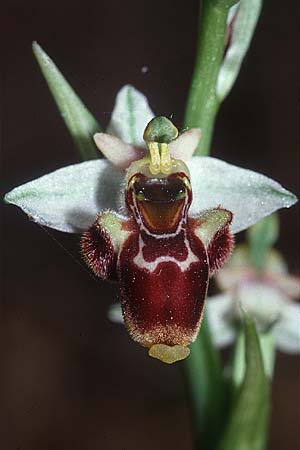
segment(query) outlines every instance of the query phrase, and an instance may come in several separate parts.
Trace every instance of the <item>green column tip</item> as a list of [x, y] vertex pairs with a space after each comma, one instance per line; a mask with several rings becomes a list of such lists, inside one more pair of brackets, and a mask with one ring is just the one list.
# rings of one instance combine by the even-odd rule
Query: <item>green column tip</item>
[[145, 129], [143, 137], [146, 143], [147, 142], [168, 143], [177, 138], [178, 134], [178, 131], [174, 124], [167, 118], [163, 116], [159, 116], [153, 118], [148, 124]]

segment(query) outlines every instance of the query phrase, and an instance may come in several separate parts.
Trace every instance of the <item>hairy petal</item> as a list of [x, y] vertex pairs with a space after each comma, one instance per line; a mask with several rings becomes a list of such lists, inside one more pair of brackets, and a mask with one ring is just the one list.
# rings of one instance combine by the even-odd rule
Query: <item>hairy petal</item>
[[211, 274], [222, 267], [223, 265], [229, 257], [232, 252], [234, 245], [234, 238], [228, 227], [226, 227], [218, 232], [210, 244], [207, 251], [208, 253], [210, 268], [210, 272]]
[[297, 202], [297, 198], [275, 181], [261, 174], [226, 163], [218, 159], [209, 157], [193, 157], [187, 164], [190, 171], [194, 199], [190, 211], [192, 216], [198, 215], [200, 211], [219, 207], [220, 206], [232, 212], [233, 214], [233, 220], [231, 229], [234, 234], [241, 231], [252, 225], [264, 217], [281, 208], [291, 206]]
[[231, 253], [233, 248], [234, 242], [233, 236], [229, 229], [230, 224], [232, 220], [232, 212], [219, 208], [218, 209], [210, 210], [203, 212], [195, 221], [195, 232], [202, 242], [207, 250], [209, 261], [210, 273], [212, 273], [223, 265]]
[[111, 239], [109, 235], [101, 225], [100, 218], [95, 221], [95, 222], [83, 235], [81, 239], [81, 249], [83, 257], [86, 263], [93, 272], [96, 275], [103, 279], [116, 279], [116, 266], [117, 256]]
[[123, 178], [122, 174], [107, 161], [103, 159], [89, 161], [65, 167], [20, 186], [7, 193], [4, 200], [19, 207], [33, 220], [38, 223], [61, 231], [73, 233], [85, 231], [92, 225], [99, 211], [106, 209], [117, 209], [117, 201], [121, 182]]
[[129, 220], [126, 220], [115, 212], [114, 211], [106, 210], [99, 214], [96, 220], [90, 228], [82, 234], [81, 243], [81, 250], [86, 263], [96, 275], [104, 279], [117, 279], [116, 268], [117, 259], [120, 248], [129, 235], [130, 231]]
[[145, 145], [143, 138], [143, 133], [146, 126], [154, 116], [154, 114], [150, 108], [146, 97], [140, 92], [130, 85], [126, 85], [121, 88], [117, 95], [114, 109], [112, 113], [111, 120], [107, 130], [108, 133], [118, 137], [123, 141], [138, 147], [144, 147]]

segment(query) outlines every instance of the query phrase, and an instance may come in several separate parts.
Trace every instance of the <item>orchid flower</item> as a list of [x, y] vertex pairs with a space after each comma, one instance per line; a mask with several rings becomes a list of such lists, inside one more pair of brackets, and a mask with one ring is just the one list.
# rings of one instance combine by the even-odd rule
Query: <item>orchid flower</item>
[[263, 333], [271, 328], [277, 348], [284, 352], [291, 353], [300, 353], [300, 304], [295, 302], [300, 296], [300, 281], [298, 277], [289, 275], [286, 265], [281, 255], [276, 250], [269, 250], [263, 270], [259, 272], [251, 264], [248, 245], [243, 245], [237, 247], [231, 259], [216, 276], [216, 281], [223, 293], [209, 298], [206, 305], [209, 322], [215, 344], [220, 347], [226, 346], [234, 341], [237, 329], [236, 325], [241, 321], [241, 307], [254, 317], [258, 331]]
[[196, 339], [200, 326], [209, 278], [226, 260], [233, 246], [233, 234], [245, 229], [265, 216], [282, 207], [291, 207], [297, 198], [278, 183], [263, 175], [231, 165], [212, 157], [192, 157], [201, 135], [198, 128], [186, 130], [178, 136], [177, 128], [166, 117], [155, 117], [148, 104], [146, 97], [130, 86], [124, 86], [118, 94], [107, 133], [97, 133], [94, 137], [96, 144], [107, 159], [98, 159], [69, 166], [55, 171], [14, 189], [5, 196], [6, 202], [19, 206], [33, 220], [40, 224], [65, 232], [82, 233], [81, 246], [84, 259], [93, 272], [103, 279], [117, 280], [120, 285], [122, 312], [126, 326], [133, 339], [148, 349], [150, 355], [169, 364], [189, 356], [188, 345]]

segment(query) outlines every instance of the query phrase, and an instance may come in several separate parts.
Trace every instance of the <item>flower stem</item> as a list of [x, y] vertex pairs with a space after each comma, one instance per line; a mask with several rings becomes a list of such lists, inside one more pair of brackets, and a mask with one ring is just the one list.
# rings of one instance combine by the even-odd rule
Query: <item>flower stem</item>
[[[184, 124], [187, 127], [200, 127], [202, 131], [202, 137], [199, 145], [194, 154], [202, 156], [209, 154], [211, 140], [215, 119], [220, 103], [216, 93], [216, 85], [220, 67], [223, 58], [227, 25], [228, 10], [237, 0], [203, 0], [200, 18], [200, 31], [198, 39], [196, 62], [186, 108]], [[207, 321], [204, 317], [200, 332], [196, 341], [191, 347], [191, 354], [184, 364], [185, 379], [192, 409], [196, 438], [196, 445], [207, 450], [214, 447], [220, 435], [225, 406], [225, 384], [223, 380], [219, 353], [213, 345]]]
[[229, 9], [237, 0], [203, 0], [200, 18], [200, 31], [198, 39], [196, 62], [189, 93], [185, 115], [184, 125], [190, 127], [200, 127], [202, 131], [202, 137], [194, 155], [204, 156], [209, 154], [210, 146], [215, 119], [220, 103], [216, 93], [216, 85], [220, 67], [223, 58], [227, 25], [227, 18]]
[[184, 364], [184, 371], [187, 388], [192, 410], [195, 433], [196, 448], [202, 448], [206, 450], [213, 449], [220, 435], [219, 431], [223, 424], [225, 397], [225, 388], [222, 377], [222, 372], [219, 354], [214, 347], [210, 335], [207, 319], [204, 316], [199, 335], [195, 343], [191, 345], [191, 354], [186, 360]]

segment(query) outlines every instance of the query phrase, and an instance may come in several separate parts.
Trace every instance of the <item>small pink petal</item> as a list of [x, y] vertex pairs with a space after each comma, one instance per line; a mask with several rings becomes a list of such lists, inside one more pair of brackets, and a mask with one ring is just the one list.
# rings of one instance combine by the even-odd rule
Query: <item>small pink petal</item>
[[178, 159], [185, 161], [189, 160], [192, 156], [197, 147], [201, 137], [201, 133], [200, 129], [196, 128], [192, 128], [184, 132], [176, 139], [169, 144], [170, 153], [173, 158]]
[[99, 149], [108, 160], [113, 164], [119, 168], [124, 170], [129, 167], [132, 162], [139, 159], [143, 157], [145, 152], [144, 149], [126, 143], [114, 136], [104, 133], [96, 133], [94, 136], [94, 140], [96, 144]]

